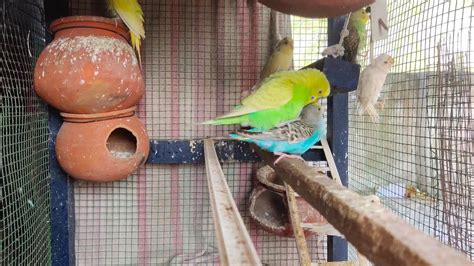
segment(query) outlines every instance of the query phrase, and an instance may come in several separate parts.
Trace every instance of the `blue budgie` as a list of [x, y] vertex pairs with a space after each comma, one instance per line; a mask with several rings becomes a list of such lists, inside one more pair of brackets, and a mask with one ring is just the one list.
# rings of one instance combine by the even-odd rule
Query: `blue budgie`
[[326, 125], [323, 116], [324, 110], [322, 106], [317, 103], [306, 105], [303, 109], [298, 120], [292, 121], [270, 129], [266, 131], [261, 131], [254, 129], [246, 130], [242, 130], [236, 133], [230, 134], [230, 137], [239, 140], [254, 143], [263, 149], [272, 152], [276, 155], [280, 156], [275, 162], [275, 164], [285, 157], [289, 157], [301, 159], [300, 155], [304, 153], [308, 150], [326, 134]]

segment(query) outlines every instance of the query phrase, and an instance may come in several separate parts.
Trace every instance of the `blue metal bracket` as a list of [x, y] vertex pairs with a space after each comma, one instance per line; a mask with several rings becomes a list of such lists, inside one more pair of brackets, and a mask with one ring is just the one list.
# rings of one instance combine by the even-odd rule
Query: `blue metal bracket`
[[55, 146], [55, 141], [60, 128], [62, 124], [62, 120], [58, 112], [50, 107], [49, 112], [50, 144], [49, 142], [49, 166], [51, 178], [51, 182], [50, 186], [51, 192], [51, 212], [50, 216], [51, 232], [51, 248], [52, 252], [51, 259], [52, 266], [75, 265], [74, 238], [75, 231], [74, 214], [74, 196], [72, 182], [68, 175], [62, 170], [56, 159]]
[[314, 68], [319, 70], [323, 72], [326, 76], [331, 85], [331, 95], [339, 93], [347, 93], [356, 90], [357, 88], [360, 70], [360, 65], [351, 63], [340, 59], [339, 58], [325, 57], [303, 68], [303, 69], [310, 68]]
[[[328, 99], [328, 141], [343, 185], [348, 187], [348, 162], [347, 158], [348, 146], [348, 93], [334, 93]], [[341, 67], [339, 72], [335, 66], [335, 70], [331, 76], [331, 82], [345, 81], [351, 89], [344, 92], [348, 92], [356, 89], [359, 77], [360, 70], [360, 66], [337, 59], [332, 59], [326, 62], [330, 64], [336, 60], [353, 66], [352, 72], [346, 72], [350, 67]], [[347, 261], [348, 257], [348, 242], [342, 238], [334, 236], [329, 236], [327, 244], [327, 255], [328, 261]], [[340, 35], [346, 16], [328, 19], [328, 45], [332, 45], [339, 42]], [[339, 85], [334, 84], [337, 88]], [[340, 90], [337, 92], [343, 92]]]
[[[204, 148], [202, 139], [195, 140], [152, 140], [150, 143], [150, 152], [147, 163], [152, 164], [179, 164], [204, 163]], [[235, 140], [222, 139], [215, 141], [215, 148], [220, 162], [254, 162], [261, 161], [259, 157], [251, 147], [249, 143]], [[325, 160], [324, 153], [320, 150], [311, 150], [303, 154], [303, 158], [310, 161], [318, 161]]]

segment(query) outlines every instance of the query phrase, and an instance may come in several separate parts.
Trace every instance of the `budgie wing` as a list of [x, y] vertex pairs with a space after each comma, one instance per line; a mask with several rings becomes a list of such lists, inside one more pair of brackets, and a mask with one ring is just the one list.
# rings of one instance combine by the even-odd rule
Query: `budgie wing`
[[250, 95], [241, 101], [243, 106], [252, 107], [261, 110], [276, 108], [280, 107], [287, 103], [292, 99], [293, 95], [294, 88], [290, 78], [286, 78], [285, 75], [288, 72], [279, 72], [264, 80], [266, 81]]
[[289, 102], [293, 96], [293, 84], [281, 74], [277, 73], [266, 79], [264, 83], [259, 86], [254, 92], [243, 100], [240, 106], [238, 106], [228, 113], [219, 117], [219, 119], [240, 116], [267, 109], [278, 108]]
[[279, 127], [271, 129], [267, 131], [261, 132], [255, 132], [251, 130], [244, 131], [240, 131], [236, 133], [243, 137], [251, 138], [257, 140], [283, 141], [292, 142], [296, 142], [301, 141], [308, 138], [313, 134], [314, 128], [300, 121], [296, 121], [291, 123], [283, 125]]
[[375, 67], [369, 65], [361, 74], [359, 83], [359, 87], [357, 91], [357, 96], [361, 104], [375, 104], [375, 103], [380, 95], [381, 90], [383, 86], [384, 78], [384, 74]]
[[343, 42], [343, 46], [345, 49], [345, 53], [348, 61], [353, 62], [354, 62], [357, 56], [357, 55], [361, 40], [356, 28], [350, 24], [349, 29], [349, 36], [345, 37]]
[[109, 8], [117, 13], [127, 26], [129, 30], [139, 37], [144, 38], [145, 36], [145, 32], [143, 24], [144, 20], [143, 12], [140, 5], [137, 0], [109, 0]]

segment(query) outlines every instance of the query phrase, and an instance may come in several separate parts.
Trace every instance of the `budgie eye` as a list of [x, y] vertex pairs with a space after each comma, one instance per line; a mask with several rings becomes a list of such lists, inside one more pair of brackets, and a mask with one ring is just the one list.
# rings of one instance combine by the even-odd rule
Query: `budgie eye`
[[317, 93], [322, 94], [322, 90], [321, 90]]

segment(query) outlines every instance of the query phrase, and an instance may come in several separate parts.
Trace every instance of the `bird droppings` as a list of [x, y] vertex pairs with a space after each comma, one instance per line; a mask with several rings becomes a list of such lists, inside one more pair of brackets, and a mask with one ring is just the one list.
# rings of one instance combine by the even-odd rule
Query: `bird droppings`
[[110, 151], [110, 152], [114, 157], [122, 159], [126, 159], [130, 158], [133, 154], [133, 153], [126, 151]]
[[29, 207], [33, 208], [35, 207], [35, 205], [31, 199], [26, 202], [31, 206]]
[[129, 65], [137, 65], [138, 61], [133, 50], [129, 44], [118, 39], [109, 37], [85, 36], [76, 36], [78, 37], [66, 38], [61, 38], [54, 41], [48, 46], [48, 52], [54, 55], [47, 58], [45, 64], [54, 63], [58, 65], [57, 54], [62, 55], [61, 58], [68, 58], [72, 54], [78, 53], [80, 51], [85, 51], [77, 57], [72, 57], [70, 60], [71, 64], [74, 64], [74, 61], [83, 57], [85, 58], [89, 58], [92, 63], [96, 63], [101, 61], [101, 53], [111, 53], [116, 60], [125, 67]]
[[190, 141], [189, 144], [189, 148], [190, 146], [191, 153], [194, 153], [196, 148], [196, 142], [194, 141]]

